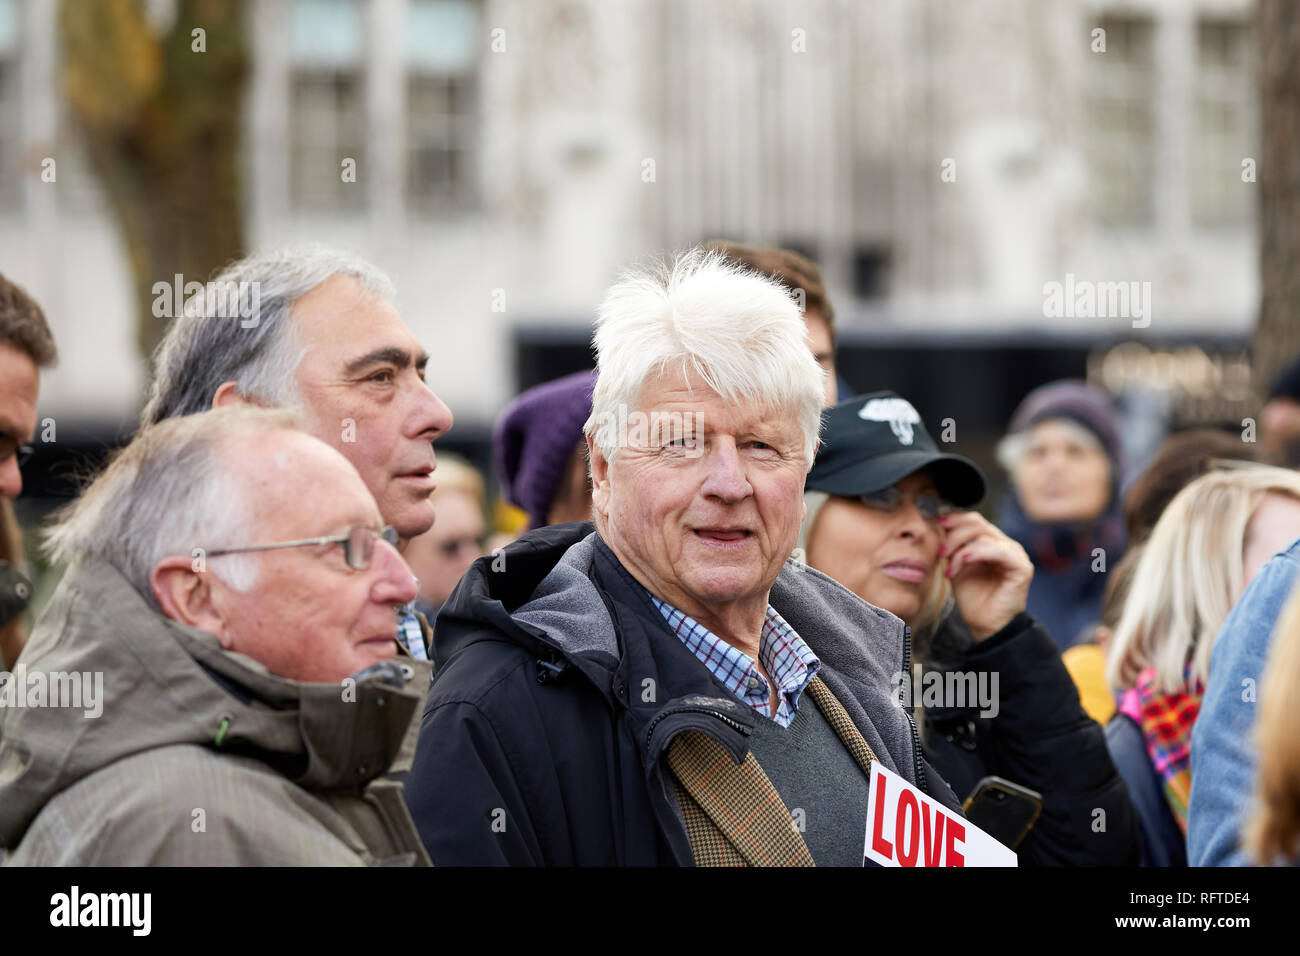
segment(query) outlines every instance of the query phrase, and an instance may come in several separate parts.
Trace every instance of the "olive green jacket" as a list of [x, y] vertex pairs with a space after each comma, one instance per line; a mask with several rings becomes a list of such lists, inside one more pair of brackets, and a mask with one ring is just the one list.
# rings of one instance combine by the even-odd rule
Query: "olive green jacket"
[[[35, 629], [11, 680], [26, 679], [26, 706], [0, 706], [0, 847], [9, 848], [4, 865], [429, 865], [405, 805], [399, 779], [409, 766], [414, 732], [429, 681], [429, 665], [405, 658], [383, 665], [380, 674], [334, 684], [307, 684], [278, 677], [250, 658], [220, 649], [217, 638], [162, 617], [111, 565], [95, 560], [69, 570]], [[41, 674], [48, 688], [63, 684], [62, 706], [33, 706]], [[98, 702], [90, 700], [95, 679], [103, 682]]]

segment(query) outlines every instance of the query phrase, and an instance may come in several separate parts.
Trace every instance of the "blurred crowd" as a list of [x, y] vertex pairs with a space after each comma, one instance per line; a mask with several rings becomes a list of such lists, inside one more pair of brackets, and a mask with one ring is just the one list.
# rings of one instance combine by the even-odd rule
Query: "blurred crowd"
[[[64, 576], [28, 635], [20, 615], [32, 592], [10, 500], [21, 494], [25, 447], [36, 431], [40, 373], [58, 358], [42, 309], [10, 278], [0, 278], [0, 621], [0, 844], [7, 864], [862, 865], [871, 765], [876, 762], [1016, 851], [1020, 865], [1252, 865], [1300, 862], [1300, 718], [1285, 704], [1300, 675], [1300, 364], [1278, 378], [1249, 433], [1204, 429], [1174, 433], [1145, 463], [1125, 460], [1122, 419], [1110, 397], [1082, 381], [1055, 381], [1024, 396], [996, 450], [1006, 489], [995, 502], [984, 469], [936, 441], [906, 394], [852, 391], [835, 373], [836, 320], [816, 265], [795, 252], [715, 241], [615, 282], [596, 312], [595, 368], [528, 389], [503, 410], [493, 430], [493, 477], [436, 446], [454, 420], [425, 374], [429, 356], [392, 304], [392, 285], [374, 265], [320, 246], [256, 255], [229, 266], [173, 323], [155, 357], [155, 379], [135, 437], [45, 528], [23, 529]], [[226, 297], [234, 288], [258, 290], [257, 322]], [[99, 714], [90, 715], [92, 674], [103, 680]]]

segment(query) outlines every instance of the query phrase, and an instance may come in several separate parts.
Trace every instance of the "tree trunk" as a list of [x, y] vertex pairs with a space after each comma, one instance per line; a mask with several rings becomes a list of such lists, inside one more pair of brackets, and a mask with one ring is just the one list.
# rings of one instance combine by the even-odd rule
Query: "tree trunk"
[[171, 318], [154, 315], [154, 283], [173, 284], [176, 273], [186, 281], [203, 281], [244, 251], [240, 172], [242, 103], [247, 69], [247, 43], [242, 0], [175, 0], [175, 20], [163, 36], [147, 20], [142, 0], [63, 0], [60, 15], [63, 89], [86, 136], [91, 165], [102, 182], [119, 228], [133, 273], [139, 350], [149, 360]]
[[1256, 391], [1265, 396], [1280, 370], [1300, 356], [1300, 5], [1292, 0], [1259, 0], [1256, 25], [1260, 48], [1260, 104], [1261, 146], [1258, 165], [1260, 244], [1261, 301], [1253, 348], [1254, 383]]

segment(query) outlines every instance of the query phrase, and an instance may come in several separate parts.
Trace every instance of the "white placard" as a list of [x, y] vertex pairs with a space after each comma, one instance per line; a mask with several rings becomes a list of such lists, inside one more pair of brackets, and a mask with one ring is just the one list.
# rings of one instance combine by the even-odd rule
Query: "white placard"
[[1018, 865], [1016, 853], [946, 807], [874, 760], [871, 766], [870, 787], [864, 856], [883, 866], [901, 866], [1014, 867]]

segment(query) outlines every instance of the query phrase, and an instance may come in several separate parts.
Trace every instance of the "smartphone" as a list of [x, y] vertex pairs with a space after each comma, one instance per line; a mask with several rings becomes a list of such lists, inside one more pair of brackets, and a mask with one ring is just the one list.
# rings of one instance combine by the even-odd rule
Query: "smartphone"
[[963, 809], [969, 821], [1012, 850], [1016, 849], [1031, 829], [1042, 810], [1042, 795], [1035, 791], [996, 776], [986, 776], [979, 781], [963, 804]]

